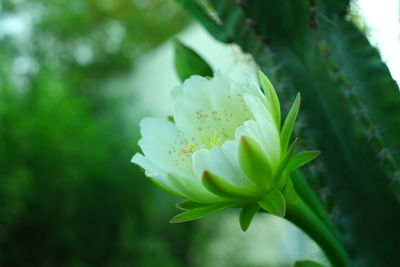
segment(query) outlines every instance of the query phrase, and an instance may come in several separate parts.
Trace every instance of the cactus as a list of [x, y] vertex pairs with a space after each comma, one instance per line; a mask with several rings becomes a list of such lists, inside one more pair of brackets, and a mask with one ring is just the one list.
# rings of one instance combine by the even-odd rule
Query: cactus
[[[312, 167], [302, 172], [316, 192], [340, 230], [345, 245], [355, 266], [400, 266], [398, 251], [400, 247], [400, 231], [398, 226], [400, 216], [400, 93], [387, 68], [382, 62], [376, 49], [371, 46], [363, 33], [347, 19], [348, 1], [318, 0], [311, 1], [301, 0], [287, 2], [268, 0], [214, 0], [202, 5], [193, 0], [178, 0], [218, 41], [238, 44], [244, 51], [251, 54], [262, 70], [269, 75], [284, 103], [292, 98], [298, 90], [304, 98], [296, 134], [302, 139], [304, 145], [316, 147], [323, 153]], [[299, 172], [296, 179], [303, 179]]]

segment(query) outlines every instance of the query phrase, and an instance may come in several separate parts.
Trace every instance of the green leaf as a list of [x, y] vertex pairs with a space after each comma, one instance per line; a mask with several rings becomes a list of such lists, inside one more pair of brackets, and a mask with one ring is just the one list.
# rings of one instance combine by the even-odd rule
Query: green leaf
[[220, 203], [222, 204], [210, 205], [206, 206], [192, 209], [181, 213], [177, 215], [170, 220], [170, 223], [180, 223], [199, 219], [206, 216], [216, 213], [225, 209], [235, 207], [236, 205], [237, 204], [229, 203]]
[[240, 213], [239, 220], [241, 228], [245, 232], [248, 228], [255, 215], [258, 211], [260, 207], [257, 205], [251, 205], [244, 207]]
[[204, 171], [202, 177], [202, 182], [206, 189], [215, 194], [222, 197], [231, 198], [242, 198], [251, 199], [257, 197], [257, 192], [253, 190], [246, 188], [236, 186], [229, 183], [222, 178], [208, 171]]
[[196, 202], [191, 200], [186, 199], [176, 204], [176, 207], [182, 210], [189, 210], [201, 207], [207, 206], [210, 204], [205, 204]]
[[240, 166], [246, 175], [248, 177], [257, 185], [262, 188], [268, 190], [273, 186], [273, 182], [272, 172], [270, 164], [260, 146], [257, 141], [250, 137], [246, 136], [242, 136], [240, 139], [239, 148], [239, 162]]
[[280, 129], [281, 125], [281, 119], [280, 104], [279, 99], [275, 90], [272, 84], [268, 78], [263, 72], [259, 71], [259, 79], [262, 86], [265, 91], [265, 93], [269, 102], [269, 104], [271, 108], [271, 112], [278, 129]]
[[213, 73], [212, 69], [207, 62], [191, 49], [183, 44], [177, 40], [174, 40], [175, 57], [174, 61], [176, 72], [182, 82], [193, 75], [198, 75], [206, 77], [212, 77]]
[[301, 261], [296, 261], [294, 265], [294, 267], [325, 267], [321, 264], [313, 261], [308, 260], [305, 260]]
[[285, 120], [281, 133], [281, 141], [282, 151], [286, 151], [288, 146], [293, 129], [295, 124], [295, 120], [296, 120], [300, 105], [300, 94], [297, 94], [296, 98]]
[[289, 161], [286, 167], [286, 171], [289, 173], [295, 170], [308, 163], [317, 157], [320, 153], [320, 151], [316, 150], [312, 150], [310, 151], [306, 151], [300, 152], [292, 156]]
[[286, 212], [286, 205], [284, 197], [281, 191], [277, 189], [276, 189], [271, 192], [267, 194], [267, 196], [262, 199], [262, 200], [258, 202], [259, 206], [271, 214], [279, 216], [284, 217]]

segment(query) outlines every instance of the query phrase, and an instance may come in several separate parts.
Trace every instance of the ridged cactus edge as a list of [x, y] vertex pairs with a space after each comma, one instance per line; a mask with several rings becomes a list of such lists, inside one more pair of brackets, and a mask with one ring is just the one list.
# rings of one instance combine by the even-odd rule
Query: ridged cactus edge
[[[304, 170], [305, 176], [319, 186], [316, 190], [339, 227], [355, 265], [366, 266], [400, 266], [400, 259], [397, 251], [400, 246], [400, 232], [397, 225], [400, 220], [399, 189], [400, 167], [400, 92], [375, 48], [370, 45], [364, 34], [346, 19], [348, 1], [296, 1], [292, 3], [282, 4], [275, 1], [216, 0], [208, 3], [219, 20], [215, 20], [203, 9], [199, 8], [191, 13], [203, 23], [207, 21], [207, 29], [215, 29], [211, 33], [220, 41], [236, 43], [246, 52], [251, 54], [262, 70], [267, 73], [277, 89], [284, 102], [292, 100], [295, 92], [300, 91], [303, 97], [303, 102], [296, 133], [306, 144], [322, 150], [322, 155], [315, 165], [308, 170]], [[196, 2], [180, 0], [183, 4], [201, 7]]]

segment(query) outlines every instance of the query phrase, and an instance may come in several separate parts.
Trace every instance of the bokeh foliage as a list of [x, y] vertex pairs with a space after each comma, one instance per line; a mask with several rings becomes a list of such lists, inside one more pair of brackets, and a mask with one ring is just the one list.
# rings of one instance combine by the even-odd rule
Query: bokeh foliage
[[[138, 114], [126, 114], [126, 106], [120, 97], [107, 89], [107, 85], [115, 78], [129, 73], [135, 66], [135, 60], [143, 53], [163, 41], [186, 25], [188, 20], [173, 2], [160, 0], [110, 1], [37, 1], [1, 1], [0, 25], [4, 26], [0, 34], [0, 266], [183, 266], [186, 260], [186, 247], [190, 226], [172, 227], [159, 218], [169, 212], [162, 203], [170, 203], [168, 199], [159, 199], [158, 192], [129, 161], [135, 150]], [[124, 90], [126, 96], [132, 89], [128, 84]], [[132, 96], [129, 105], [134, 105], [135, 101]]]

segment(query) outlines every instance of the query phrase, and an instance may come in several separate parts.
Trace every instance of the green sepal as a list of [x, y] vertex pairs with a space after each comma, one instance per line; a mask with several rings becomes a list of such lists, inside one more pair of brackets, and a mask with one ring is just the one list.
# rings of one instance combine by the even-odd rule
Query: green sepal
[[312, 161], [314, 159], [320, 154], [320, 151], [316, 150], [309, 150], [311, 151], [306, 151], [300, 152], [292, 156], [289, 161], [286, 167], [287, 174]]
[[257, 192], [253, 190], [246, 188], [236, 186], [231, 184], [222, 178], [208, 171], [204, 171], [202, 177], [202, 182], [205, 188], [212, 193], [222, 197], [231, 198], [237, 198], [242, 199], [240, 198], [252, 199], [257, 197]]
[[281, 119], [280, 104], [279, 99], [275, 90], [272, 84], [268, 78], [263, 72], [259, 71], [259, 79], [267, 97], [273, 118], [276, 124], [278, 129], [280, 129], [281, 125]]
[[213, 73], [212, 69], [207, 62], [191, 49], [183, 44], [177, 40], [173, 40], [175, 53], [174, 63], [176, 72], [181, 81], [183, 81], [193, 75], [199, 75], [205, 77], [212, 77]]
[[258, 211], [261, 208], [257, 205], [247, 205], [249, 206], [245, 206], [241, 211], [239, 216], [239, 220], [241, 228], [244, 232], [247, 230], [255, 215]]
[[216, 213], [225, 209], [232, 208], [236, 206], [237, 206], [237, 204], [231, 203], [220, 203], [222, 204], [209, 205], [201, 207], [188, 210], [181, 213], [177, 215], [170, 220], [170, 223], [179, 223], [196, 220], [212, 214]]
[[153, 183], [163, 190], [169, 193], [179, 197], [185, 198], [185, 196], [177, 191], [170, 188], [165, 185], [155, 178], [151, 177], [148, 177]]
[[250, 137], [246, 136], [241, 136], [239, 144], [239, 163], [241, 168], [246, 175], [250, 179], [257, 185], [265, 190], [269, 190], [273, 186], [272, 171], [271, 166], [264, 153], [257, 141]]
[[289, 203], [294, 203], [298, 201], [298, 195], [291, 180], [292, 179], [288, 179], [285, 188], [284, 186], [283, 192], [282, 192], [286, 202]]
[[[281, 178], [286, 175], [282, 175], [285, 174], [289, 173], [286, 170], [288, 164], [292, 154], [298, 142], [298, 138], [296, 137], [289, 148], [284, 158], [280, 164], [278, 169], [275, 174], [275, 176], [274, 178], [281, 182], [282, 182]], [[280, 183], [277, 184], [281, 185]]]
[[176, 204], [176, 207], [182, 210], [189, 210], [193, 209], [210, 205], [210, 204], [199, 203], [191, 200], [186, 199], [186, 200], [181, 201]]
[[304, 260], [300, 261], [296, 261], [294, 265], [294, 267], [325, 267], [321, 264], [313, 261], [307, 260]]
[[291, 108], [285, 120], [281, 133], [281, 145], [282, 151], [286, 151], [289, 143], [290, 139], [295, 123], [299, 109], [300, 105], [300, 94], [297, 94], [297, 95]]
[[284, 217], [286, 212], [286, 205], [284, 197], [281, 191], [277, 189], [275, 189], [266, 195], [261, 201], [257, 202], [259, 206], [268, 212], [268, 213], [282, 217]]

